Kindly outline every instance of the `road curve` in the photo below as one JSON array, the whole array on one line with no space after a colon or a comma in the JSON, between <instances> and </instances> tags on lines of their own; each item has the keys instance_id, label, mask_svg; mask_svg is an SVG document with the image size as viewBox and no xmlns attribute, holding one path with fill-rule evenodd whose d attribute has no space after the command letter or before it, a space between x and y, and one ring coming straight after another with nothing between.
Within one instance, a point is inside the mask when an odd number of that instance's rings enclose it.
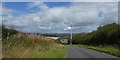
<instances>
[{"instance_id":1,"label":"road curve","mask_svg":"<svg viewBox=\"0 0 120 60\"><path fill-rule=\"evenodd\" d=\"M99 52L92 50L84 48L82 48L74 46L69 46L68 49L67 53L66 58L117 58L117 57L107 54L100 52Z\"/></svg>"}]
</instances>

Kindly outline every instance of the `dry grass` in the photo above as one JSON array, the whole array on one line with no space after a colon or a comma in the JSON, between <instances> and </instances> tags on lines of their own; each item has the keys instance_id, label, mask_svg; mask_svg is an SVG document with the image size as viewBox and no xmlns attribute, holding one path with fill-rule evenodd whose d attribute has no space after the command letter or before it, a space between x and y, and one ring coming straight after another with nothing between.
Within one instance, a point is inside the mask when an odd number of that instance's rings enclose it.
<instances>
[{"instance_id":1,"label":"dry grass","mask_svg":"<svg viewBox=\"0 0 120 60\"><path fill-rule=\"evenodd\" d=\"M55 43L55 41L51 39L46 38L41 36L34 35L30 35L18 33L18 34L5 38L7 39L2 39L3 41L3 47L2 45L3 51L3 58L29 58L33 56L33 54L37 53L38 50L38 52L43 51L48 51L52 48L55 48L56 45L54 45L58 43Z\"/></svg>"}]
</instances>

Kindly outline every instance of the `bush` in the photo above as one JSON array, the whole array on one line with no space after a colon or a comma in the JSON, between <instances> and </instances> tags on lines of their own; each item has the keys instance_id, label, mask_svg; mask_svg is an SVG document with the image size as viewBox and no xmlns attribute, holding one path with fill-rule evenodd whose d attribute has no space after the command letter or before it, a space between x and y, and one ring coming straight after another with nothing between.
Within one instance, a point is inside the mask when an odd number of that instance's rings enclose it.
<instances>
[{"instance_id":1,"label":"bush","mask_svg":"<svg viewBox=\"0 0 120 60\"><path fill-rule=\"evenodd\" d=\"M10 29L6 28L3 24L2 26L2 38L7 38L5 37L10 36L18 33L19 32L13 29Z\"/></svg>"},{"instance_id":2,"label":"bush","mask_svg":"<svg viewBox=\"0 0 120 60\"><path fill-rule=\"evenodd\" d=\"M101 25L96 31L90 32L92 33L80 34L74 34L73 37L73 43L78 44L82 44L95 45L116 45L120 44L120 36L119 38L120 34L120 26L118 24L114 23L110 24L108 24L101 27Z\"/></svg>"}]
</instances>

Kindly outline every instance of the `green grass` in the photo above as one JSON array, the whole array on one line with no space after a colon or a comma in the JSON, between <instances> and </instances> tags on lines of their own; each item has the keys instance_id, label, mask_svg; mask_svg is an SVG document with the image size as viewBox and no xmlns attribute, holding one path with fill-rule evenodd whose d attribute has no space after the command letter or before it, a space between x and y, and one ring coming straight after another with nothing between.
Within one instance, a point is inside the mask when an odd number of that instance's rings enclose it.
<instances>
[{"instance_id":1,"label":"green grass","mask_svg":"<svg viewBox=\"0 0 120 60\"><path fill-rule=\"evenodd\" d=\"M77 45L77 46L85 48L91 49L102 52L113 55L119 57L120 57L120 56L119 52L120 48L113 46L106 45L104 46L100 45L102 46L94 46L82 45Z\"/></svg>"},{"instance_id":2,"label":"green grass","mask_svg":"<svg viewBox=\"0 0 120 60\"><path fill-rule=\"evenodd\" d=\"M67 47L66 46L62 47L58 46L60 47L56 47L49 49L51 50L45 51L39 51L33 55L33 58L64 58L66 54L66 49ZM35 50L35 52L36 52L36 51Z\"/></svg>"}]
</instances>

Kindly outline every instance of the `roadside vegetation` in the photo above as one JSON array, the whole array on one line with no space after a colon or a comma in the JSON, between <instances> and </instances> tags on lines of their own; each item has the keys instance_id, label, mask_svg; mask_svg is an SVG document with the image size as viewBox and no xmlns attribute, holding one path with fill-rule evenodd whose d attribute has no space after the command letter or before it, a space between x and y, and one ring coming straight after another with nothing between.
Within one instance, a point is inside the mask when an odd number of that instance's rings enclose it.
<instances>
[{"instance_id":1,"label":"roadside vegetation","mask_svg":"<svg viewBox=\"0 0 120 60\"><path fill-rule=\"evenodd\" d=\"M47 58L45 57L50 58L64 58L66 54L66 48L68 47L64 46L59 47L61 46L57 46L55 47L48 50L50 51L40 51L34 54L33 53L33 58L39 58L37 57L42 58Z\"/></svg>"},{"instance_id":2,"label":"roadside vegetation","mask_svg":"<svg viewBox=\"0 0 120 60\"><path fill-rule=\"evenodd\" d=\"M79 47L84 47L92 49L99 51L105 52L113 55L118 56L120 57L120 52L119 54L120 46L119 48L120 44L120 26L119 25L115 23L110 23L112 24L103 25L105 26L100 26L97 30L90 33L76 34L73 35L73 44L76 44L81 46Z\"/></svg>"},{"instance_id":3,"label":"roadside vegetation","mask_svg":"<svg viewBox=\"0 0 120 60\"><path fill-rule=\"evenodd\" d=\"M2 52L3 50L2 54L2 58L64 58L64 57L66 53L66 48L68 48L64 45L62 45L55 42L57 41L49 38L48 38L40 36L41 35L28 34L17 31L13 29L9 29L4 26L2 28L3 31L2 32L3 36L2 37Z\"/></svg>"}]
</instances>

